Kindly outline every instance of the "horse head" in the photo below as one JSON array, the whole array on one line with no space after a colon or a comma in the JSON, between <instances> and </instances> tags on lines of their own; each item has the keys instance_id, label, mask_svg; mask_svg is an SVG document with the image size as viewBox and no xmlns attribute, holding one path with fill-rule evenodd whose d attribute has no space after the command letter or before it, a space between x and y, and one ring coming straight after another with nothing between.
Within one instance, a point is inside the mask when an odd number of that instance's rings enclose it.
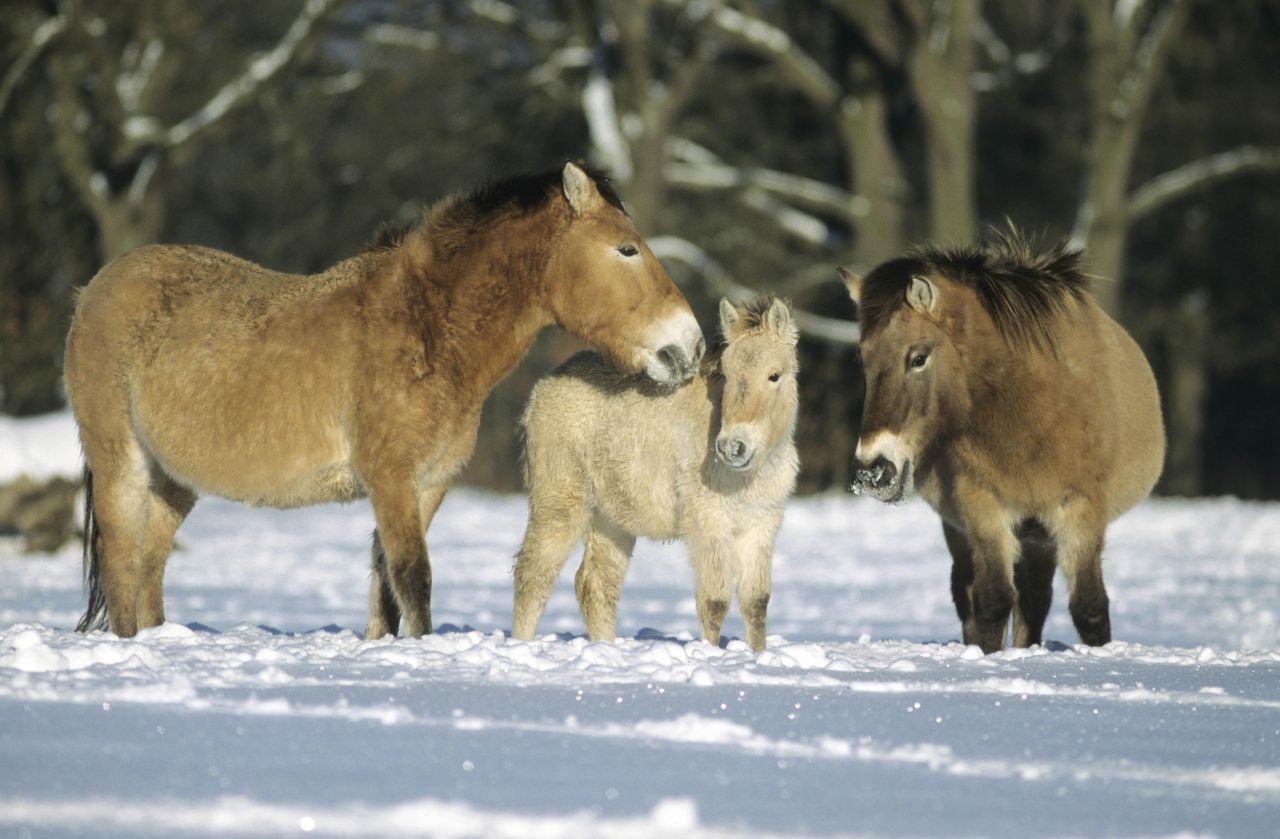
<instances>
[{"instance_id":1,"label":"horse head","mask_svg":"<svg viewBox=\"0 0 1280 839\"><path fill-rule=\"evenodd\" d=\"M725 343L719 362L719 373L723 380L720 408L720 426L714 446L719 459L732 470L744 470L764 461L780 444L790 439L794 431L798 404L797 371L797 334L788 305L767 295L743 307L735 307L726 298L720 301L720 324Z\"/></svg>"},{"instance_id":2,"label":"horse head","mask_svg":"<svg viewBox=\"0 0 1280 839\"><path fill-rule=\"evenodd\" d=\"M563 168L563 193L569 209L568 225L557 242L547 272L551 285L548 297L553 316L562 327L598 347L618 366L631 372L643 372L658 383L674 385L689 381L697 371L706 343L688 303L640 235L611 189L571 161Z\"/></svg>"}]
</instances>

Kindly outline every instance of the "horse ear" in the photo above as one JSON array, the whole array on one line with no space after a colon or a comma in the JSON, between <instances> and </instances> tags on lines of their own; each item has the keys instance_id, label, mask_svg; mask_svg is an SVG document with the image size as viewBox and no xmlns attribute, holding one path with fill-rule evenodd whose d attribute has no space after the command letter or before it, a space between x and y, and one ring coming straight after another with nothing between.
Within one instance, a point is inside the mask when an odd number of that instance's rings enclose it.
<instances>
[{"instance_id":1,"label":"horse ear","mask_svg":"<svg viewBox=\"0 0 1280 839\"><path fill-rule=\"evenodd\" d=\"M721 330L722 335L726 338L730 337L734 329L740 321L740 316L735 306L726 298L722 297L719 306L719 314Z\"/></svg>"},{"instance_id":2,"label":"horse ear","mask_svg":"<svg viewBox=\"0 0 1280 839\"><path fill-rule=\"evenodd\" d=\"M775 334L786 339L795 344L798 340L798 332L791 315L790 308L781 300L775 299L766 313L765 318L765 323L768 329Z\"/></svg>"},{"instance_id":3,"label":"horse ear","mask_svg":"<svg viewBox=\"0 0 1280 839\"><path fill-rule=\"evenodd\" d=\"M567 162L563 170L563 188L568 202L576 215L583 215L596 208L601 201L601 197L594 181L581 167L572 162Z\"/></svg>"},{"instance_id":4,"label":"horse ear","mask_svg":"<svg viewBox=\"0 0 1280 839\"><path fill-rule=\"evenodd\" d=\"M929 280L921 276L912 276L906 295L906 302L914 309L925 314L931 314L936 306L937 298L936 288Z\"/></svg>"},{"instance_id":5,"label":"horse ear","mask_svg":"<svg viewBox=\"0 0 1280 839\"><path fill-rule=\"evenodd\" d=\"M852 300L857 305L861 306L860 299L863 287L864 278L856 274L842 266L837 266L837 271L844 282Z\"/></svg>"}]
</instances>

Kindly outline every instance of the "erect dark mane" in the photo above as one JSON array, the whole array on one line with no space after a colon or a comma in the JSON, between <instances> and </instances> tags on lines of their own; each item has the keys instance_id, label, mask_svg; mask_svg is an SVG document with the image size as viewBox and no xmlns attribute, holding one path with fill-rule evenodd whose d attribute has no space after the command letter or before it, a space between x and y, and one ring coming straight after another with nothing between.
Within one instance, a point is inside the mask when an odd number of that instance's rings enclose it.
<instances>
[{"instance_id":1,"label":"erect dark mane","mask_svg":"<svg viewBox=\"0 0 1280 839\"><path fill-rule=\"evenodd\" d=\"M562 193L563 171L558 168L535 174L516 175L492 180L466 193L458 193L426 209L422 220L416 224L380 226L372 242L365 250L393 249L400 246L411 233L419 229L442 237L466 229L482 227L506 217L522 215L542 208L554 197ZM606 202L625 213L627 209L604 171L582 166Z\"/></svg>"},{"instance_id":2,"label":"erect dark mane","mask_svg":"<svg viewBox=\"0 0 1280 839\"><path fill-rule=\"evenodd\" d=\"M1056 345L1055 320L1068 301L1081 299L1088 293L1088 282L1081 270L1082 251L1061 241L1045 252L1038 252L1019 230L1010 224L1007 230L994 230L990 240L980 245L943 248L928 246L913 248L906 256L881 264L865 278L861 295L860 317L864 335L876 333L904 303L911 277L935 273L972 287L1000 334L1012 342Z\"/></svg>"}]
</instances>

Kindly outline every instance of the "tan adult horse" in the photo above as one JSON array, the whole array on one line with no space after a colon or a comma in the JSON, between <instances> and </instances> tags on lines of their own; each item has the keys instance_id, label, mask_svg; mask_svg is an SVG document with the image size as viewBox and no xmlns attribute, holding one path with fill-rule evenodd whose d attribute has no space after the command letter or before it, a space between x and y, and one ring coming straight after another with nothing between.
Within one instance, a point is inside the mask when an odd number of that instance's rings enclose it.
<instances>
[{"instance_id":1,"label":"tan adult horse","mask_svg":"<svg viewBox=\"0 0 1280 839\"><path fill-rule=\"evenodd\" d=\"M369 496L386 551L386 574L396 621L403 612L410 637L430 632L431 574L424 534L451 481L472 452L484 396L523 355L541 327L555 323L601 348L616 364L670 384L694 375L705 343L689 306L640 237L607 182L570 163L561 171L509 179L435 205L417 227L382 237L380 244L315 276L285 275L206 247L154 246L131 251L103 268L81 294L68 339L65 380L87 460L86 571L90 602L79 629L101 626L104 607L111 631L124 637L163 621L162 576L175 531L202 492L261 506L290 507ZM394 626L370 626L372 636Z\"/></svg>"},{"instance_id":2,"label":"tan adult horse","mask_svg":"<svg viewBox=\"0 0 1280 839\"><path fill-rule=\"evenodd\" d=\"M787 304L767 295L739 308L722 299L720 314L723 342L710 354L696 379L682 389L658 388L612 368L597 353L580 353L536 384L523 419L527 442L526 477L530 491L529 522L514 568L515 588L512 636L530 640L559 573L577 543L585 544L582 564L575 578L575 589L591 640L612 640L615 636L617 603L636 537L685 540L695 572L697 609L704 641L718 645L732 590L736 589L749 645L759 651L765 644L773 545L799 470L793 437L798 403L796 333Z\"/></svg>"},{"instance_id":3,"label":"tan adult horse","mask_svg":"<svg viewBox=\"0 0 1280 839\"><path fill-rule=\"evenodd\" d=\"M1071 616L1083 643L1100 646L1112 638L1101 560L1106 525L1148 495L1162 470L1164 433L1154 376L1138 345L1093 300L1079 266L1081 253L1062 244L1043 254L1035 253L1013 228L984 247L943 250L930 247L880 265L863 279L840 269L861 312L866 391L862 430L855 456L851 488L891 502L917 491L939 513L953 562L952 592L966 642L990 652L1002 649L1011 613L1015 646L1039 644L1050 603L1055 566L1061 567L1069 583Z\"/></svg>"}]
</instances>

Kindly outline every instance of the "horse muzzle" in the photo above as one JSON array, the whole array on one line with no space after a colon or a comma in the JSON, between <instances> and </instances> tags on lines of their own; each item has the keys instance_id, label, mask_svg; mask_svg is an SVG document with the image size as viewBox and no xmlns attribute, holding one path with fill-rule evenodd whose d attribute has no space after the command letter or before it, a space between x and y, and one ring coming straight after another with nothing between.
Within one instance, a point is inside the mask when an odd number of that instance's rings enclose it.
<instances>
[{"instance_id":1,"label":"horse muzzle","mask_svg":"<svg viewBox=\"0 0 1280 839\"><path fill-rule=\"evenodd\" d=\"M657 350L644 350L644 368L647 375L656 382L666 385L684 384L692 379L697 373L706 348L706 341L697 323L691 315L674 317L659 325L653 336L656 340L650 346L658 346Z\"/></svg>"},{"instance_id":2,"label":"horse muzzle","mask_svg":"<svg viewBox=\"0 0 1280 839\"><path fill-rule=\"evenodd\" d=\"M748 441L741 436L721 433L717 438L715 444L715 451L720 460L728 467L736 471L746 470L751 466L755 453L755 447Z\"/></svg>"},{"instance_id":3,"label":"horse muzzle","mask_svg":"<svg viewBox=\"0 0 1280 839\"><path fill-rule=\"evenodd\" d=\"M911 493L911 466L910 461L905 462L901 470L885 456L879 456L869 465L860 464L856 459L852 465L852 475L848 489L855 494L866 494L883 502L890 503L898 503Z\"/></svg>"}]
</instances>

